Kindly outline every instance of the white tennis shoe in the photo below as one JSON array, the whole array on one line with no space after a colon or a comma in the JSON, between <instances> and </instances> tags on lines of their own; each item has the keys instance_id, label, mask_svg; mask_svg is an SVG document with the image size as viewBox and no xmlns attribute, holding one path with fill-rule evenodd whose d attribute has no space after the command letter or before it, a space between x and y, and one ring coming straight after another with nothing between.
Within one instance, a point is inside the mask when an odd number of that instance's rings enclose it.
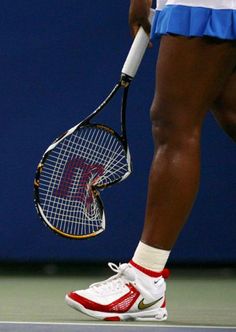
<instances>
[{"instance_id":1,"label":"white tennis shoe","mask_svg":"<svg viewBox=\"0 0 236 332\"><path fill-rule=\"evenodd\" d=\"M113 263L108 263L109 266L116 274L108 279L107 280L92 284L88 289L75 291L67 294L65 299L68 305L77 310L92 317L102 320L116 321L123 320L139 320L162 321L167 319L166 301L165 298L166 284L163 276L166 272L160 273L159 277L151 277L140 271L131 264L121 264L118 266Z\"/></svg>"}]
</instances>

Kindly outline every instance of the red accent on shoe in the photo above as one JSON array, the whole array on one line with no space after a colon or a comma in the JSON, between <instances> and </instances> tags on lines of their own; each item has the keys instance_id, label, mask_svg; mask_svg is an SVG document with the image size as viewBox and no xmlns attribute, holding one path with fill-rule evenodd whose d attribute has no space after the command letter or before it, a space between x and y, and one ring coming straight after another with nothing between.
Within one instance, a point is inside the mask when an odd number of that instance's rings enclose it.
<instances>
[{"instance_id":1,"label":"red accent on shoe","mask_svg":"<svg viewBox=\"0 0 236 332\"><path fill-rule=\"evenodd\" d=\"M164 279L168 279L170 275L170 270L167 268L166 268L162 271L162 275Z\"/></svg>"},{"instance_id":2,"label":"red accent on shoe","mask_svg":"<svg viewBox=\"0 0 236 332\"><path fill-rule=\"evenodd\" d=\"M110 317L104 318L104 321L120 321L121 320L120 317L116 316L112 317Z\"/></svg>"},{"instance_id":3,"label":"red accent on shoe","mask_svg":"<svg viewBox=\"0 0 236 332\"><path fill-rule=\"evenodd\" d=\"M161 307L161 308L165 308L166 306L166 297L165 299Z\"/></svg>"},{"instance_id":4,"label":"red accent on shoe","mask_svg":"<svg viewBox=\"0 0 236 332\"><path fill-rule=\"evenodd\" d=\"M170 274L170 270L166 268L163 271L159 272L153 271L145 268L139 265L132 260L131 259L129 263L134 267L145 274L151 277L158 278L156 277L161 277L161 276L165 279L167 279L168 278Z\"/></svg>"},{"instance_id":5,"label":"red accent on shoe","mask_svg":"<svg viewBox=\"0 0 236 332\"><path fill-rule=\"evenodd\" d=\"M125 285L129 288L129 292L127 293L123 296L113 302L109 304L105 305L100 304L86 298L74 292L71 292L71 293L67 295L73 300L79 303L89 310L104 312L109 312L123 313L128 311L136 301L140 294L138 290L131 284L129 284Z\"/></svg>"}]
</instances>

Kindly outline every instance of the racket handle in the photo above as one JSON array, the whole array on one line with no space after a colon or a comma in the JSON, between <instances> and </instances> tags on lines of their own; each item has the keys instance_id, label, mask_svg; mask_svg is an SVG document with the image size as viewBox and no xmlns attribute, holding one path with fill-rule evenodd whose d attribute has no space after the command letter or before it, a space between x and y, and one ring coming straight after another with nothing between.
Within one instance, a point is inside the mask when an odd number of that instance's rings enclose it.
<instances>
[{"instance_id":1,"label":"racket handle","mask_svg":"<svg viewBox=\"0 0 236 332\"><path fill-rule=\"evenodd\" d=\"M149 37L146 33L142 27L140 27L136 35L134 40L127 57L124 64L121 72L123 77L124 76L128 76L129 79L133 79L135 76L143 57L147 47L149 43ZM155 11L151 8L149 18L151 24L152 20Z\"/></svg>"}]
</instances>

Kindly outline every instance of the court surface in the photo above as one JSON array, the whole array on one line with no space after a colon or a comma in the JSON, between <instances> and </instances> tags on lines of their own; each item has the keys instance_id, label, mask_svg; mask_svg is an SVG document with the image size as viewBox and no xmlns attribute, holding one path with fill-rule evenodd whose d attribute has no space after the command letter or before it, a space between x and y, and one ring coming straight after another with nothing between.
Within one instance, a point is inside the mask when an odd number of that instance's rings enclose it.
<instances>
[{"instance_id":1,"label":"court surface","mask_svg":"<svg viewBox=\"0 0 236 332\"><path fill-rule=\"evenodd\" d=\"M68 307L64 302L65 293L75 289L87 287L90 283L101 280L111 275L109 269L100 271L86 271L85 267L72 274L59 274L55 266L47 266L45 274L19 273L19 271L3 272L0 268L0 292L1 296L0 309L0 332L36 332L40 331L49 332L84 332L109 332L132 332L136 331L153 332L165 332L216 331L220 332L231 331L236 331L236 273L235 269L180 269L173 269L167 284L167 306L169 314L168 322L155 323L151 322L106 322L96 321Z\"/></svg>"}]
</instances>

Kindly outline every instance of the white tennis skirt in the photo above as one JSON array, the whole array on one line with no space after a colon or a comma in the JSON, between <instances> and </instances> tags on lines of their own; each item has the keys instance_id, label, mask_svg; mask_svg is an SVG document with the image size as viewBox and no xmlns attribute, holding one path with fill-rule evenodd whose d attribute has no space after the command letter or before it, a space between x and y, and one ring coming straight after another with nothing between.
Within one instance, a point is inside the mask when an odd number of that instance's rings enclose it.
<instances>
[{"instance_id":1,"label":"white tennis skirt","mask_svg":"<svg viewBox=\"0 0 236 332\"><path fill-rule=\"evenodd\" d=\"M157 7L152 26L151 38L153 39L161 35L171 34L180 35L188 37L201 37L205 36L214 37L226 40L236 40L236 0L157 0Z\"/></svg>"}]
</instances>

